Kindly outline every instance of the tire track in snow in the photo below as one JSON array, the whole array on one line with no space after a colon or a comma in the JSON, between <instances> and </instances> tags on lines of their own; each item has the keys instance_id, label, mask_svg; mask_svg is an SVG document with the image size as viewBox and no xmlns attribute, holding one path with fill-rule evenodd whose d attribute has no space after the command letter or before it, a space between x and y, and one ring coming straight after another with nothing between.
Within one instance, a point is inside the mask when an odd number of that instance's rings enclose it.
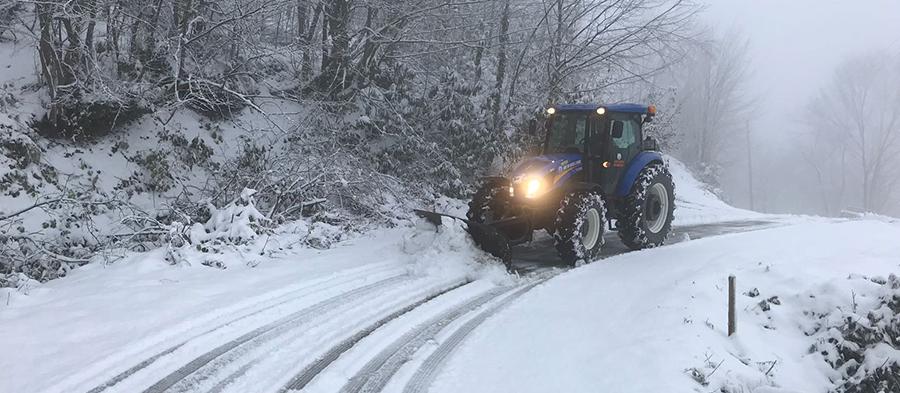
<instances>
[{"instance_id":1,"label":"tire track in snow","mask_svg":"<svg viewBox=\"0 0 900 393\"><path fill-rule=\"evenodd\" d=\"M345 339L318 357L316 361L308 365L286 384L279 392L285 392L293 390L301 390L320 373L347 351L364 338L370 335L376 330L391 321L440 296L470 283L472 281L466 281L428 296L416 302L396 311L358 331L353 335Z\"/></svg>"},{"instance_id":2,"label":"tire track in snow","mask_svg":"<svg viewBox=\"0 0 900 393\"><path fill-rule=\"evenodd\" d=\"M427 392L438 372L450 356L467 337L485 320L510 304L519 297L548 279L544 279L524 286L468 321L453 333L430 355L426 359L421 366L412 376L403 389L403 393L412 393Z\"/></svg>"},{"instance_id":3,"label":"tire track in snow","mask_svg":"<svg viewBox=\"0 0 900 393\"><path fill-rule=\"evenodd\" d=\"M498 287L465 302L457 305L422 323L396 340L366 363L341 389L340 393L363 392L375 392L382 391L388 382L409 359L415 353L438 333L460 317L477 309L492 300L515 289L514 287Z\"/></svg>"},{"instance_id":4,"label":"tire track in snow","mask_svg":"<svg viewBox=\"0 0 900 393\"><path fill-rule=\"evenodd\" d=\"M395 269L384 269L390 264L374 264L372 265L353 269L349 272L338 272L337 276L333 275L316 280L312 280L299 288L277 296L272 299L264 300L241 308L238 312L246 310L255 310L250 313L217 325L167 348L146 359L109 379L102 384L91 389L86 393L99 393L114 386L150 365L160 358L170 354L181 348L191 341L217 331L231 325L288 303L304 298L296 294L306 294L311 290L325 286L331 286L344 284L360 280L379 272L390 272ZM260 303L271 302L275 302L260 307Z\"/></svg>"},{"instance_id":5,"label":"tire track in snow","mask_svg":"<svg viewBox=\"0 0 900 393\"><path fill-rule=\"evenodd\" d=\"M274 322L265 325L223 344L212 350L196 358L187 364L163 378L144 391L146 393L158 393L166 391L209 363L236 348L254 341L261 341L289 329L302 322L310 316L322 313L341 305L359 299L377 292L382 289L406 281L413 281L410 275L395 276L372 283L320 302L295 312Z\"/></svg>"}]
</instances>

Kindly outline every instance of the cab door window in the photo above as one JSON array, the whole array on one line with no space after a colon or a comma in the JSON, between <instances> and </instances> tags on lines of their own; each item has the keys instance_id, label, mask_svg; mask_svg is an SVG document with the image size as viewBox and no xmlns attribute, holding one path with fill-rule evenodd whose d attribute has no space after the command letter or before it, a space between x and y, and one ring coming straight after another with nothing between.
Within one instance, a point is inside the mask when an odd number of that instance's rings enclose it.
<instances>
[{"instance_id":1,"label":"cab door window","mask_svg":"<svg viewBox=\"0 0 900 393\"><path fill-rule=\"evenodd\" d=\"M639 149L639 124L636 120L630 119L623 119L621 120L612 120L610 128L611 131L621 129L621 135L611 135L611 141L612 155L611 160L618 166L622 166L637 154Z\"/></svg>"}]
</instances>

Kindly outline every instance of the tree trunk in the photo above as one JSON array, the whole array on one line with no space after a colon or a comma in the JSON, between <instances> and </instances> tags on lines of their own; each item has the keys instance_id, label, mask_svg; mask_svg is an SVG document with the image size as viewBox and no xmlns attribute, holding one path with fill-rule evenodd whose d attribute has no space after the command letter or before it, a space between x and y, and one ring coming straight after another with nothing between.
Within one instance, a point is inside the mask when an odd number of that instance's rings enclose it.
<instances>
[{"instance_id":1,"label":"tree trunk","mask_svg":"<svg viewBox=\"0 0 900 393\"><path fill-rule=\"evenodd\" d=\"M302 55L300 64L299 75L301 81L304 82L308 79L306 76L309 71L309 54L308 50L309 42L307 38L308 20L308 15L309 7L306 0L297 0L297 42Z\"/></svg>"},{"instance_id":2,"label":"tree trunk","mask_svg":"<svg viewBox=\"0 0 900 393\"><path fill-rule=\"evenodd\" d=\"M331 41L331 45L328 55L328 60L323 71L323 86L333 98L338 91L342 90L349 84L347 72L348 68L349 44L350 39L348 33L350 14L350 0L331 0L326 13L328 29L330 33Z\"/></svg>"},{"instance_id":3,"label":"tree trunk","mask_svg":"<svg viewBox=\"0 0 900 393\"><path fill-rule=\"evenodd\" d=\"M57 87L60 83L59 76L60 63L54 46L53 37L53 27L52 4L48 3L36 3L35 8L40 29L40 35L38 52L41 62L41 73L47 86L51 100L55 100L57 96Z\"/></svg>"},{"instance_id":4,"label":"tree trunk","mask_svg":"<svg viewBox=\"0 0 900 393\"><path fill-rule=\"evenodd\" d=\"M380 43L376 42L378 38L371 33L374 21L378 14L378 9L371 6L367 8L367 15L365 23L365 29L363 35L365 43L363 44L364 48L362 57L357 68L361 72L365 72L364 78L368 80L372 79L375 75L377 71L377 65L376 56Z\"/></svg>"},{"instance_id":5,"label":"tree trunk","mask_svg":"<svg viewBox=\"0 0 900 393\"><path fill-rule=\"evenodd\" d=\"M320 74L324 73L330 62L329 54L328 41L328 10L324 5L325 2L331 0L322 0L322 4L321 2L320 5L323 11L322 21L321 36L321 55Z\"/></svg>"},{"instance_id":6,"label":"tree trunk","mask_svg":"<svg viewBox=\"0 0 900 393\"><path fill-rule=\"evenodd\" d=\"M507 50L509 38L508 36L509 22L510 0L503 0L503 8L500 21L499 42L495 87L492 99L493 128L494 132L499 132L504 128L501 106L502 90L504 83L507 64Z\"/></svg>"},{"instance_id":7,"label":"tree trunk","mask_svg":"<svg viewBox=\"0 0 900 393\"><path fill-rule=\"evenodd\" d=\"M176 0L174 3L174 16L179 35L178 40L178 45L176 59L177 63L175 75L176 81L175 88L178 89L178 83L184 79L184 65L186 54L188 37L191 20L193 17L193 7L192 0Z\"/></svg>"},{"instance_id":8,"label":"tree trunk","mask_svg":"<svg viewBox=\"0 0 900 393\"><path fill-rule=\"evenodd\" d=\"M563 0L556 0L556 28L551 50L551 58L548 62L549 70L548 69L550 84L548 98L548 102L552 104L560 100L562 95L562 74L560 68L562 62L563 40L565 29L563 11L564 13Z\"/></svg>"}]
</instances>

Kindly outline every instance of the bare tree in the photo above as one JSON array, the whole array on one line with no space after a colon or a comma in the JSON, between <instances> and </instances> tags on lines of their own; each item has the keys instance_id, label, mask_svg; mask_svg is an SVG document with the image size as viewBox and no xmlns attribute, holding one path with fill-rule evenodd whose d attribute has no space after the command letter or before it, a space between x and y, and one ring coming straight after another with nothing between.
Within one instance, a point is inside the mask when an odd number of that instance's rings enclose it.
<instances>
[{"instance_id":1,"label":"bare tree","mask_svg":"<svg viewBox=\"0 0 900 393\"><path fill-rule=\"evenodd\" d=\"M691 37L690 26L698 7L688 0L641 0L619 1L597 0L556 0L544 3L533 36L541 45L535 48L538 54L529 60L542 59L545 100L555 102L582 95L598 93L618 84L643 80L652 74L668 67L681 47L680 43ZM529 61L521 55L513 76L513 85L517 82L523 63Z\"/></svg>"},{"instance_id":2,"label":"bare tree","mask_svg":"<svg viewBox=\"0 0 900 393\"><path fill-rule=\"evenodd\" d=\"M746 84L748 76L748 41L735 32L731 32L716 40L710 40L700 44L698 49L681 65L681 79L678 90L680 115L678 122L682 138L678 154L688 165L699 171L704 180L713 184L717 184L718 172L727 162L728 153L733 143L742 132L745 119L751 102L746 93Z\"/></svg>"},{"instance_id":3,"label":"bare tree","mask_svg":"<svg viewBox=\"0 0 900 393\"><path fill-rule=\"evenodd\" d=\"M829 147L824 151L837 152L829 157L819 157L812 163L818 170L822 160L836 161L841 156L841 168L846 168L849 176L840 176L841 188L835 188L834 183L823 185L821 192L842 192L844 184L848 179L854 183L852 188L860 190L853 202L866 211L884 212L898 207L890 205L900 179L900 109L900 75L897 58L879 53L849 59L838 68L830 84L811 100L808 109L808 116L813 135Z\"/></svg>"}]
</instances>

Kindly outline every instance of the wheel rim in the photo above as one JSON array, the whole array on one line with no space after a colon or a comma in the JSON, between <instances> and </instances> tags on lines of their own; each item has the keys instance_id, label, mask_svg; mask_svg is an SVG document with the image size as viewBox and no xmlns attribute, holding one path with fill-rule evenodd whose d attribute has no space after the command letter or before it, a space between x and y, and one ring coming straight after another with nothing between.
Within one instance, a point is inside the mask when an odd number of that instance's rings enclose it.
<instances>
[{"instance_id":1,"label":"wheel rim","mask_svg":"<svg viewBox=\"0 0 900 393\"><path fill-rule=\"evenodd\" d=\"M658 233L663 229L668 217L669 197L665 187L662 183L655 183L650 188L647 199L645 203L645 220L647 223L647 229L653 233Z\"/></svg>"},{"instance_id":2,"label":"wheel rim","mask_svg":"<svg viewBox=\"0 0 900 393\"><path fill-rule=\"evenodd\" d=\"M599 212L593 208L587 211L585 215L585 223L588 227L583 239L583 244L586 249L590 250L594 248L599 240L600 234L600 230L602 223Z\"/></svg>"}]
</instances>

